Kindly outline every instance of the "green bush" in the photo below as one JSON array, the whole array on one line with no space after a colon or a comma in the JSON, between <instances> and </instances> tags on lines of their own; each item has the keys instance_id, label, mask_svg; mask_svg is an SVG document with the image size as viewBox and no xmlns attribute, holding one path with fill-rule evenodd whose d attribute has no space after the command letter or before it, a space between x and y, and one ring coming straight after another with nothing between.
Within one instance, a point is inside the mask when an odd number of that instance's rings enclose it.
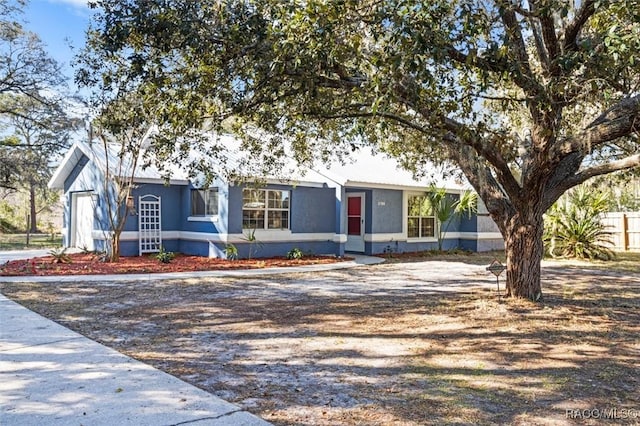
<instances>
[{"instance_id":1,"label":"green bush","mask_svg":"<svg viewBox=\"0 0 640 426\"><path fill-rule=\"evenodd\" d=\"M171 263L171 262L175 257L175 253L165 251L163 247L161 247L159 252L154 256L160 263L164 263L166 264Z\"/></svg>"},{"instance_id":2,"label":"green bush","mask_svg":"<svg viewBox=\"0 0 640 426\"><path fill-rule=\"evenodd\" d=\"M49 251L49 253L54 259L53 258L53 263L72 263L71 259L67 253L66 255L66 248L54 248Z\"/></svg>"},{"instance_id":3,"label":"green bush","mask_svg":"<svg viewBox=\"0 0 640 426\"><path fill-rule=\"evenodd\" d=\"M17 233L20 229L8 220L0 217L0 232L5 233Z\"/></svg>"},{"instance_id":4,"label":"green bush","mask_svg":"<svg viewBox=\"0 0 640 426\"><path fill-rule=\"evenodd\" d=\"M295 260L300 259L304 257L304 253L298 248L294 248L289 251L288 250L286 257L288 258L286 259Z\"/></svg>"},{"instance_id":5,"label":"green bush","mask_svg":"<svg viewBox=\"0 0 640 426\"><path fill-rule=\"evenodd\" d=\"M233 244L226 244L224 249L223 251L225 254L227 259L233 261L237 260L238 258L238 251L237 247Z\"/></svg>"},{"instance_id":6,"label":"green bush","mask_svg":"<svg viewBox=\"0 0 640 426\"><path fill-rule=\"evenodd\" d=\"M608 200L605 194L587 190L585 187L579 187L568 193L551 207L545 216L545 225L544 240L546 253L553 257L560 257L608 260L612 259L616 256L609 247L613 245L611 238L611 234L601 220L601 214L607 211Z\"/></svg>"}]
</instances>

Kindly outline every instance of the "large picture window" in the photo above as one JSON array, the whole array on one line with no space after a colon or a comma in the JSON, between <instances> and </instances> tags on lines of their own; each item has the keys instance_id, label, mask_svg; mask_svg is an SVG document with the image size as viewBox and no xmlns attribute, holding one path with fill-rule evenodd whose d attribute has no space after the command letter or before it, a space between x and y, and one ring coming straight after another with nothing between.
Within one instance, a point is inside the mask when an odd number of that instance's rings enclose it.
<instances>
[{"instance_id":1,"label":"large picture window","mask_svg":"<svg viewBox=\"0 0 640 426\"><path fill-rule=\"evenodd\" d=\"M435 237L435 218L431 204L426 196L422 195L417 195L408 197L407 230L407 238L420 238Z\"/></svg>"},{"instance_id":2,"label":"large picture window","mask_svg":"<svg viewBox=\"0 0 640 426\"><path fill-rule=\"evenodd\" d=\"M289 220L290 192L279 190L243 189L243 229L278 229L280 230L289 229Z\"/></svg>"},{"instance_id":3,"label":"large picture window","mask_svg":"<svg viewBox=\"0 0 640 426\"><path fill-rule=\"evenodd\" d=\"M214 216L218 215L218 188L211 188L207 189L191 189L191 207L190 216Z\"/></svg>"}]
</instances>

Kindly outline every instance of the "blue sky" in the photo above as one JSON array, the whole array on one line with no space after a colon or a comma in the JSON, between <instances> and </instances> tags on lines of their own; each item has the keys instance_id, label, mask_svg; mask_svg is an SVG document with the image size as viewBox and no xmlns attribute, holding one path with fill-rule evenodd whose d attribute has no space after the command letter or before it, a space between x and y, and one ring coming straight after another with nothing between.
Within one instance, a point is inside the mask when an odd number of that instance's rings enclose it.
<instances>
[{"instance_id":1,"label":"blue sky","mask_svg":"<svg viewBox=\"0 0 640 426\"><path fill-rule=\"evenodd\" d=\"M91 11L88 7L86 0L30 0L24 13L25 26L33 32L37 33L45 44L50 55L64 66L64 70L72 85L73 71L70 65L73 56L84 44L84 35L89 23ZM70 45L74 46L73 50Z\"/></svg>"}]
</instances>

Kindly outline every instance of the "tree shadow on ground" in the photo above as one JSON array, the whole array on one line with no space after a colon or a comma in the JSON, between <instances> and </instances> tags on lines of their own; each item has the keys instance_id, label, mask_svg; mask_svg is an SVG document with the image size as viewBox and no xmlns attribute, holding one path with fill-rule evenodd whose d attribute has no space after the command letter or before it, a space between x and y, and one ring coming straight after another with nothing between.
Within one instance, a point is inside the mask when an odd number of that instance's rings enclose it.
<instances>
[{"instance_id":1,"label":"tree shadow on ground","mask_svg":"<svg viewBox=\"0 0 640 426\"><path fill-rule=\"evenodd\" d=\"M640 277L544 270L545 299L541 304L501 299L486 287L487 280L473 275L445 279L447 273L398 265L319 274L243 279L218 279L128 283L2 284L2 293L88 336L153 365L280 424L586 424L602 419L571 419L577 409L633 409L640 406L640 384L638 373L640 322ZM617 419L630 424L639 419Z\"/></svg>"}]
</instances>

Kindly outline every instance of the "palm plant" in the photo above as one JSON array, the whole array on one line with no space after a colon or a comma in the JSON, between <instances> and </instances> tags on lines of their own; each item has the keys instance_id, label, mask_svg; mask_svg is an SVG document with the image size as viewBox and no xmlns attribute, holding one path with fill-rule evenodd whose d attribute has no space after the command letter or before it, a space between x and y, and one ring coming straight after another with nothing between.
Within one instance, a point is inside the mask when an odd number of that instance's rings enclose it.
<instances>
[{"instance_id":1,"label":"palm plant","mask_svg":"<svg viewBox=\"0 0 640 426\"><path fill-rule=\"evenodd\" d=\"M465 214L470 215L477 212L477 193L470 191L463 191L457 199L448 194L445 188L439 188L431 187L427 193L427 197L431 205L438 224L437 241L438 239L438 250L442 252L442 247L444 239L452 221L456 217Z\"/></svg>"},{"instance_id":2,"label":"palm plant","mask_svg":"<svg viewBox=\"0 0 640 426\"><path fill-rule=\"evenodd\" d=\"M584 187L578 187L559 200L545 215L545 227L544 240L547 253L553 257L562 257L609 260L616 256L610 248L613 244L611 237L612 233L607 230L601 219L601 214L607 211L608 201L608 195L604 193L593 192Z\"/></svg>"},{"instance_id":3,"label":"palm plant","mask_svg":"<svg viewBox=\"0 0 640 426\"><path fill-rule=\"evenodd\" d=\"M255 232L256 234L256 228L246 229L242 238L245 241L249 243L249 248L248 259L251 260L253 256L259 249L263 247L263 243L256 237Z\"/></svg>"}]
</instances>

